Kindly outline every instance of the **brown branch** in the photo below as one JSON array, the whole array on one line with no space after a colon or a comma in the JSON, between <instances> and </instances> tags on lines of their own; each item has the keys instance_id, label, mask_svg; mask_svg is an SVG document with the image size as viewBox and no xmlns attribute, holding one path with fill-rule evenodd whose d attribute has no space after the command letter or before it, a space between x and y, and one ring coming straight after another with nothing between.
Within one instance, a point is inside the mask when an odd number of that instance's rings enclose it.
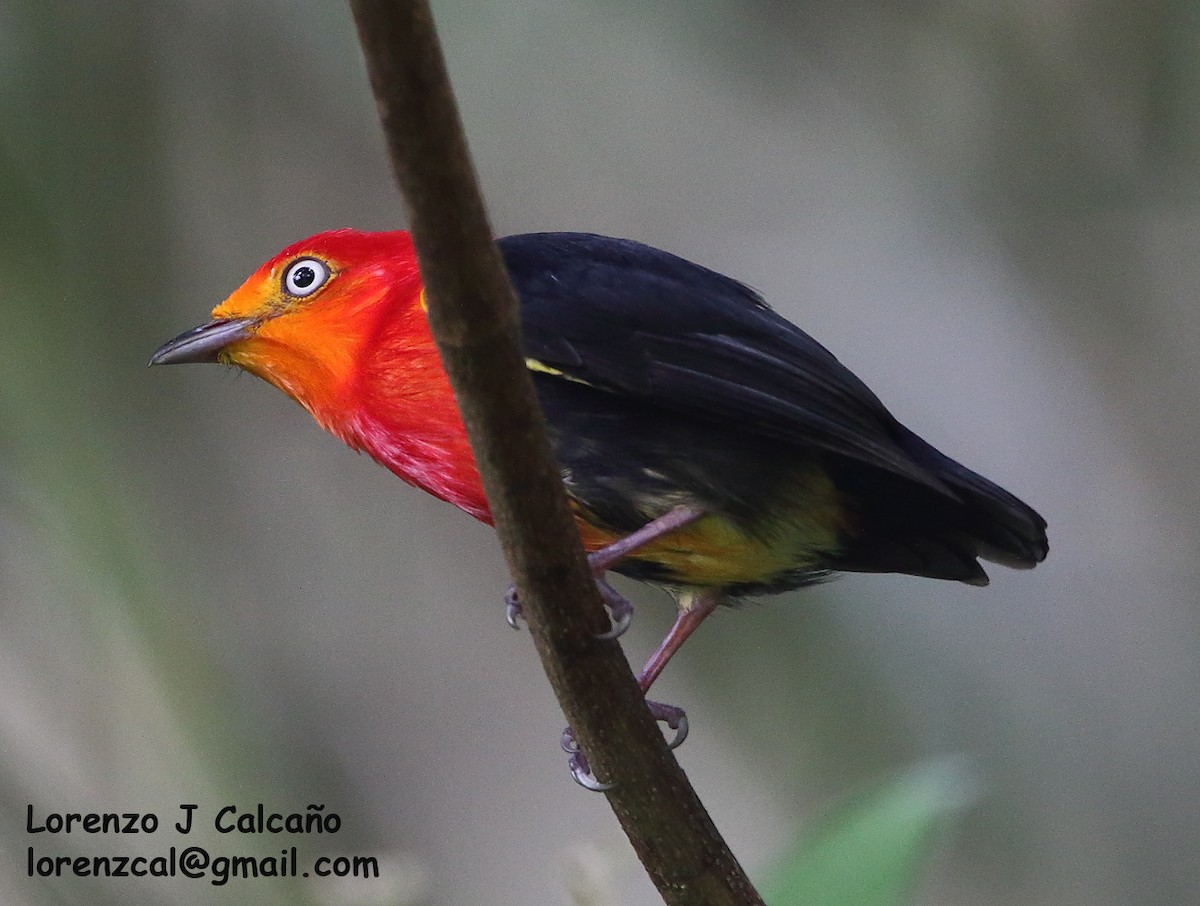
<instances>
[{"instance_id":1,"label":"brown branch","mask_svg":"<svg viewBox=\"0 0 1200 906\"><path fill-rule=\"evenodd\" d=\"M617 644L594 638L609 625L580 548L532 385L520 351L518 305L492 237L428 5L422 0L350 0L398 183L404 197L428 295L430 324L458 399L507 561L520 595L526 619L544 667L566 717L599 778L616 784L607 797L663 899L669 904L757 904L762 902L715 828L643 704L642 695Z\"/></svg>"}]
</instances>

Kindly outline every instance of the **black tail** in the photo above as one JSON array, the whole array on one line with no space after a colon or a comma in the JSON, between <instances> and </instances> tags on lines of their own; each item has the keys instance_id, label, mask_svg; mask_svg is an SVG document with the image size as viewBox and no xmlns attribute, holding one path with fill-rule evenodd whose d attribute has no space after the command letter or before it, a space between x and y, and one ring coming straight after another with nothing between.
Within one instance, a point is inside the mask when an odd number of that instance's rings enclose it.
<instances>
[{"instance_id":1,"label":"black tail","mask_svg":"<svg viewBox=\"0 0 1200 906\"><path fill-rule=\"evenodd\" d=\"M835 482L855 500L861 531L849 537L835 568L854 571L893 572L956 580L982 586L989 581L977 558L1025 570L1044 560L1048 551L1045 520L1034 510L1006 490L941 453L912 432L897 423L894 433L895 442L911 459L946 486L952 497L890 474L848 466L835 471Z\"/></svg>"},{"instance_id":2,"label":"black tail","mask_svg":"<svg viewBox=\"0 0 1200 906\"><path fill-rule=\"evenodd\" d=\"M1011 567L1027 569L1044 560L1048 552L1045 519L1017 497L985 478L946 456L903 426L899 426L898 442L913 459L950 487L963 502L964 529L972 533L980 544L978 555L987 560Z\"/></svg>"}]
</instances>

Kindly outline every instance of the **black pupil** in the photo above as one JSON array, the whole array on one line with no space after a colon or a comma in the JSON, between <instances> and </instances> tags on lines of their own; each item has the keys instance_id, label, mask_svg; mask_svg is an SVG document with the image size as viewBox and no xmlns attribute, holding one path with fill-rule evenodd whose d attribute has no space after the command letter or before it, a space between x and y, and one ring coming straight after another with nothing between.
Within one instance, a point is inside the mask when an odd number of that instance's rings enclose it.
<instances>
[{"instance_id":1,"label":"black pupil","mask_svg":"<svg viewBox=\"0 0 1200 906\"><path fill-rule=\"evenodd\" d=\"M316 272L310 265L297 268L293 273L292 280L294 286L299 289L305 289L312 285L316 278Z\"/></svg>"}]
</instances>

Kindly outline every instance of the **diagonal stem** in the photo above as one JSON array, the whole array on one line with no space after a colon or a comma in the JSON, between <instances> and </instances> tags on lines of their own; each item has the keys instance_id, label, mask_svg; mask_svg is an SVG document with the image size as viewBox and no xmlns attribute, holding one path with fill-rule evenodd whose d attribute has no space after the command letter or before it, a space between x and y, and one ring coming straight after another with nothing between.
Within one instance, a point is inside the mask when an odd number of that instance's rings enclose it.
<instances>
[{"instance_id":1,"label":"diagonal stem","mask_svg":"<svg viewBox=\"0 0 1200 906\"><path fill-rule=\"evenodd\" d=\"M616 644L595 638L608 624L573 524L520 347L518 306L492 238L428 5L424 0L350 0L396 177L404 197L427 291L430 323L460 407L504 550L538 651L565 714L601 777L617 783L608 799L665 902L682 906L731 906L763 902L719 834L645 708L641 692Z\"/></svg>"}]
</instances>

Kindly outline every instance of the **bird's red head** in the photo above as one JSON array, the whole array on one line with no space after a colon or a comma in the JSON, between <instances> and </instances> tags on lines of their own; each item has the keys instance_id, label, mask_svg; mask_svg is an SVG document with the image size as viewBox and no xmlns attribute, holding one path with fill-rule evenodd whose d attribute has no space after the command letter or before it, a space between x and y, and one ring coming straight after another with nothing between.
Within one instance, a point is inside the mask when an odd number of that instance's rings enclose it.
<instances>
[{"instance_id":1,"label":"bird's red head","mask_svg":"<svg viewBox=\"0 0 1200 906\"><path fill-rule=\"evenodd\" d=\"M323 233L293 244L268 261L212 312L212 321L171 341L156 353L151 362L216 361L239 366L278 387L309 410L319 424L356 449L363 450L404 479L487 520L485 499L451 390L428 327L417 259L410 235L403 231L371 233L345 229Z\"/></svg>"}]
</instances>

